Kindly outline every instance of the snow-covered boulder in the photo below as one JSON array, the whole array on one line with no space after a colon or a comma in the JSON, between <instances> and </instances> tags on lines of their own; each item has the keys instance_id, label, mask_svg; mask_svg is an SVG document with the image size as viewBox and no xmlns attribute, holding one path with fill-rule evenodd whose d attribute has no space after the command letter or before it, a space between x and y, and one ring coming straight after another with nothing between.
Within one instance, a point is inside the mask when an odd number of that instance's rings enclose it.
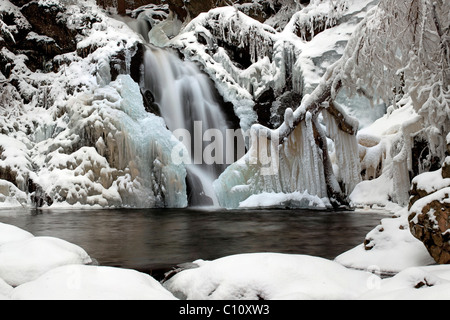
<instances>
[{"instance_id":1,"label":"snow-covered boulder","mask_svg":"<svg viewBox=\"0 0 450 320\"><path fill-rule=\"evenodd\" d=\"M35 280L21 285L11 292L11 299L16 300L173 300L176 298L172 294L162 287L160 283L147 274L141 273L134 270L109 267L77 265L68 265L52 269Z\"/></svg>"},{"instance_id":2,"label":"snow-covered boulder","mask_svg":"<svg viewBox=\"0 0 450 320\"><path fill-rule=\"evenodd\" d=\"M30 281L34 280L49 270L61 266L71 264L88 264L92 262L91 258L83 249L76 245L60 239L51 237L32 237L24 240L9 242L0 246L0 278L12 286L17 286Z\"/></svg>"},{"instance_id":3,"label":"snow-covered boulder","mask_svg":"<svg viewBox=\"0 0 450 320\"><path fill-rule=\"evenodd\" d=\"M0 224L0 246L10 242L23 240L33 238L31 237L35 237L30 233L26 231L12 225L1 223Z\"/></svg>"},{"instance_id":4,"label":"snow-covered boulder","mask_svg":"<svg viewBox=\"0 0 450 320\"><path fill-rule=\"evenodd\" d=\"M359 299L368 300L446 300L450 299L450 267L446 266L428 266L426 267L415 267L406 269L393 277L382 280L372 289L360 296Z\"/></svg>"},{"instance_id":5,"label":"snow-covered boulder","mask_svg":"<svg viewBox=\"0 0 450 320\"><path fill-rule=\"evenodd\" d=\"M450 157L447 157L443 167L436 171L422 174L413 179L412 196L410 200L410 210L409 221L411 232L417 239L421 240L437 263L444 264L450 264L450 176L446 176L450 166Z\"/></svg>"},{"instance_id":6,"label":"snow-covered boulder","mask_svg":"<svg viewBox=\"0 0 450 320\"><path fill-rule=\"evenodd\" d=\"M8 284L2 279L0 277L0 300L4 300L9 299L9 297L13 290L13 287Z\"/></svg>"},{"instance_id":7,"label":"snow-covered boulder","mask_svg":"<svg viewBox=\"0 0 450 320\"><path fill-rule=\"evenodd\" d=\"M425 266L435 263L421 242L412 236L409 230L408 221L408 213L406 207L397 213L398 216L381 220L380 225L367 234L364 242L356 247L336 257L335 261L347 267L368 270L382 274L395 274L410 267Z\"/></svg>"},{"instance_id":8,"label":"snow-covered boulder","mask_svg":"<svg viewBox=\"0 0 450 320\"><path fill-rule=\"evenodd\" d=\"M325 210L331 207L328 198L321 199L318 197L309 195L307 191L303 192L304 193L299 192L289 193L290 194L282 193L266 193L256 194L251 196L239 204L239 208L269 208L310 209L318 209Z\"/></svg>"},{"instance_id":9,"label":"snow-covered boulder","mask_svg":"<svg viewBox=\"0 0 450 320\"><path fill-rule=\"evenodd\" d=\"M233 299L254 300L263 299L267 300L286 299L354 299L367 290L368 285L375 275L360 271L348 269L334 262L324 259L310 256L269 253L255 253L229 256L212 261L199 260L194 262L199 268L188 269L180 272L165 282L164 286L176 296L185 299L205 299L220 300Z\"/></svg>"}]
</instances>

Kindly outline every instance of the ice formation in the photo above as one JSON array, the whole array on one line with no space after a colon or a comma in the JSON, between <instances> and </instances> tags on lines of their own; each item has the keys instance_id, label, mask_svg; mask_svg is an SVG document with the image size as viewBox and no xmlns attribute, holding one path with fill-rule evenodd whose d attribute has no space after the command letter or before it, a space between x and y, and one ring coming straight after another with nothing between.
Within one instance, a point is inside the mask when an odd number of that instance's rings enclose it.
<instances>
[{"instance_id":1,"label":"ice formation","mask_svg":"<svg viewBox=\"0 0 450 320\"><path fill-rule=\"evenodd\" d=\"M360 179L358 149L354 132L347 136L340 134L334 138L337 149L334 169L341 167L341 172L334 173L331 159L324 159L326 134L317 123L317 115L298 111L296 117L288 107L285 114L285 124L293 129L294 135L283 134L283 129L269 134L280 135L285 141L276 142L276 138L264 138L266 128L251 125L258 121L254 108L256 101L269 90L274 90L275 96L282 97L288 90L301 96L313 91L328 66L338 59L343 50L343 46L364 14L375 2L339 2L339 11L330 10L329 3L316 2L301 11L303 15L295 15L281 32L267 25L254 20L232 7L214 9L200 15L185 26L176 36L164 34L164 24L156 26L150 33L161 35L154 40L158 45L177 47L189 59L200 63L214 82L225 100L233 103L235 112L241 121L241 128L250 132L249 136L257 136L246 156L228 168L214 184L221 205L230 208L235 208L250 195L264 192L287 193L307 191L321 198L351 192ZM296 28L308 24L312 25L326 16L328 20L323 27L318 27L323 34L322 45L312 44L298 36ZM260 170L265 171L257 159L259 154L273 160L277 169L269 174L260 175ZM343 22L335 32L327 33L325 29L333 26L344 16ZM317 146L314 134L321 131L322 147ZM294 130L292 121L301 117L304 123ZM329 52L328 60L317 60ZM273 108L278 109L278 99ZM345 161L350 161L350 166L344 165ZM344 186L342 191L339 185L340 181ZM238 47L233 52L229 47ZM334 130L331 134L337 134L338 130ZM279 155L279 159L275 159L274 154ZM347 113L341 109L341 114Z\"/></svg>"},{"instance_id":2,"label":"ice formation","mask_svg":"<svg viewBox=\"0 0 450 320\"><path fill-rule=\"evenodd\" d=\"M379 162L379 174L384 175L393 182L393 188L389 195L392 201L404 205L408 203L411 178L435 166L440 166L444 158L447 147L444 137L449 133L450 113L448 94L448 45L442 45L445 41L442 26L448 24L448 14L449 4L445 2L439 3L423 0L412 3L401 3L385 0L370 12L357 30L344 55L346 60L342 77L345 85L355 91L360 91L372 98L381 97L389 106L382 122L389 129L379 135L381 143L378 154L383 156ZM373 132L378 131L378 125L374 124L369 130ZM396 126L391 125L398 120Z\"/></svg>"},{"instance_id":3,"label":"ice formation","mask_svg":"<svg viewBox=\"0 0 450 320\"><path fill-rule=\"evenodd\" d=\"M138 35L121 22L107 17L91 0L80 5L64 6L58 1L51 3L43 2L38 5L44 8L48 6L61 11L61 19L73 30L79 30L77 50L57 56L53 59L56 69L50 72L33 72L28 69L25 55L16 55L4 47L1 52L2 58L9 62L10 74L17 79L15 86L6 81L2 83L1 106L0 173L2 184L1 206L31 205L43 206L80 205L108 207L115 206L144 207L187 207L186 184L186 171L185 166L172 164L171 150L181 143L173 137L162 118L146 112L139 86L131 77L136 64L133 60L142 41ZM0 7L21 16L19 9L7 1Z\"/></svg>"}]
</instances>

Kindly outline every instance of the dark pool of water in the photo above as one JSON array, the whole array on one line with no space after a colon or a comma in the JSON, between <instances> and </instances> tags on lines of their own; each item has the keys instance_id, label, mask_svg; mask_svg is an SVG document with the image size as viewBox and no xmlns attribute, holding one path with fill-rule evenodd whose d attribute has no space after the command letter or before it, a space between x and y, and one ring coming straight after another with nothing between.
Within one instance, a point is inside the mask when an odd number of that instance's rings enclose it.
<instances>
[{"instance_id":1,"label":"dark pool of water","mask_svg":"<svg viewBox=\"0 0 450 320\"><path fill-rule=\"evenodd\" d=\"M385 215L378 213L344 212L331 212L296 210L256 210L234 211L199 209L129 210L52 210L32 211L0 210L0 222L14 225L30 232L36 236L51 236L63 239L80 246L101 265L131 268L150 273L171 268L181 263L191 262L198 259L210 260L234 254L258 252L273 252L295 254L306 254L331 259L363 242L365 235L375 227Z\"/></svg>"}]
</instances>

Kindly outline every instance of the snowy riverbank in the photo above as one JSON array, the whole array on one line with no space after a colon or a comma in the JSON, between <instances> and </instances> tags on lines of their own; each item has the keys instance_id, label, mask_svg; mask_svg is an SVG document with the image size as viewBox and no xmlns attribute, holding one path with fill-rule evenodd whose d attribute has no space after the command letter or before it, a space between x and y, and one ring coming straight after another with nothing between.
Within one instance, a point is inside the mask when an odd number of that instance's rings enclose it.
<instances>
[{"instance_id":1,"label":"snowy riverbank","mask_svg":"<svg viewBox=\"0 0 450 320\"><path fill-rule=\"evenodd\" d=\"M368 234L366 239L371 239L372 250L365 250L363 244L337 257L334 261L313 256L275 253L258 253L227 256L213 261L196 260L192 263L193 268L180 271L162 284L148 275L134 270L92 265L92 258L81 248L58 238L34 236L28 232L11 225L0 223L0 298L7 300L27 299L52 300L61 299L104 300L150 299L171 300L175 299L212 300L238 299L243 300L352 299L450 299L450 266L433 266L433 261L422 244L412 236L407 228L403 228L407 210L403 209L395 217L383 219L380 225ZM389 272L397 274L387 279L382 275Z\"/></svg>"}]
</instances>

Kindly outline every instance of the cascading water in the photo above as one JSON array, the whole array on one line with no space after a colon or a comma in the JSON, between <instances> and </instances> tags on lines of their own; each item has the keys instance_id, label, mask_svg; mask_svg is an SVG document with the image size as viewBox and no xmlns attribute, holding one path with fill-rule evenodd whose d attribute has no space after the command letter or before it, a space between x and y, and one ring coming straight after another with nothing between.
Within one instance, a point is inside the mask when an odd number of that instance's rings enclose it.
<instances>
[{"instance_id":1,"label":"cascading water","mask_svg":"<svg viewBox=\"0 0 450 320\"><path fill-rule=\"evenodd\" d=\"M203 152L207 144L205 133L212 129L219 130L221 137L225 137L225 131L227 127L227 120L214 96L209 79L198 68L194 63L182 60L173 53L165 50L148 45L144 55L144 78L140 86L145 91L144 95L154 100L169 129L173 132L185 129L189 134L190 141L183 141L190 152L190 159L192 164L187 164L188 176L188 184L191 188L191 205L203 205L208 204L208 200L202 197L202 193L208 197L217 205L216 197L212 189L212 183L224 169L225 160L223 156L214 164L208 164L204 156L210 156ZM214 150L225 155L228 150Z\"/></svg>"},{"instance_id":2,"label":"cascading water","mask_svg":"<svg viewBox=\"0 0 450 320\"><path fill-rule=\"evenodd\" d=\"M190 153L186 167L188 175L189 202L190 206L219 205L212 186L213 182L225 170L227 161L224 159L231 154L235 154L234 144L226 144L223 139L226 135L226 130L229 128L227 118L215 96L210 79L192 62L181 60L174 52L156 47L146 43L143 61L143 75L140 85L147 106L151 106L151 112L159 113L165 121L167 126L172 132L183 131L189 133L189 137L183 136L183 142ZM138 33L142 33L144 39L148 41L148 29L142 26L142 21L136 20L132 21L128 20L127 24ZM214 154L207 154L206 149L214 143ZM204 157L214 157L213 163Z\"/></svg>"}]
</instances>

